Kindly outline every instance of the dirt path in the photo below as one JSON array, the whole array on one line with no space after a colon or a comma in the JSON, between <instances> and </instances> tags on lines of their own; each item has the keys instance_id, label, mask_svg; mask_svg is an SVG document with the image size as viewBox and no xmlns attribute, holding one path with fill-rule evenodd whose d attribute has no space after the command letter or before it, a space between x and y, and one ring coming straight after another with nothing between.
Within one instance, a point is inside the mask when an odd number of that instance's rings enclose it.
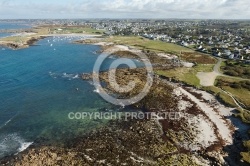
<instances>
[{"instance_id":1,"label":"dirt path","mask_svg":"<svg viewBox=\"0 0 250 166\"><path fill-rule=\"evenodd\" d=\"M246 80L250 81L250 79L246 79L238 77L229 76L224 74L220 72L220 67L223 60L224 59L218 58L218 62L216 64L213 69L213 72L198 72L196 76L200 79L200 85L205 86L213 86L215 81L217 77L217 76L221 76L230 78L240 80Z\"/></svg>"},{"instance_id":2,"label":"dirt path","mask_svg":"<svg viewBox=\"0 0 250 166\"><path fill-rule=\"evenodd\" d=\"M196 76L198 77L200 81L200 85L205 86L213 86L216 78L218 78L216 77L220 75L214 71L212 72L198 72Z\"/></svg>"}]
</instances>

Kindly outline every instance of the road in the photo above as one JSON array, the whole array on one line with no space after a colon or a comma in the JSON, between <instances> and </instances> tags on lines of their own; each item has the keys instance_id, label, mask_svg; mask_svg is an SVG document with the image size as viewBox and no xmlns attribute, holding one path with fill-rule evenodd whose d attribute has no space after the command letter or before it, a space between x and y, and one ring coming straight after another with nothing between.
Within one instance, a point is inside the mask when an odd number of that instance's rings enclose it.
<instances>
[{"instance_id":1,"label":"road","mask_svg":"<svg viewBox=\"0 0 250 166\"><path fill-rule=\"evenodd\" d=\"M216 64L213 69L213 71L219 75L221 75L220 71L220 67L223 60L220 58L218 58L218 62Z\"/></svg>"},{"instance_id":2,"label":"road","mask_svg":"<svg viewBox=\"0 0 250 166\"><path fill-rule=\"evenodd\" d=\"M245 80L250 81L250 79L243 78L239 77L237 77L226 75L220 72L220 68L221 64L223 61L223 59L222 58L218 58L218 62L216 64L213 69L213 73L214 71L217 75L218 73L218 76L228 77L229 78L241 80Z\"/></svg>"},{"instance_id":3,"label":"road","mask_svg":"<svg viewBox=\"0 0 250 166\"><path fill-rule=\"evenodd\" d=\"M218 61L215 65L212 72L198 72L196 76L200 79L200 84L203 86L213 86L215 81L218 76L221 76L229 78L238 80L243 81L250 81L250 79L240 78L242 77L237 77L226 75L222 73L221 74L220 68L221 64L223 61L224 60L220 58L216 58L218 59Z\"/></svg>"}]
</instances>

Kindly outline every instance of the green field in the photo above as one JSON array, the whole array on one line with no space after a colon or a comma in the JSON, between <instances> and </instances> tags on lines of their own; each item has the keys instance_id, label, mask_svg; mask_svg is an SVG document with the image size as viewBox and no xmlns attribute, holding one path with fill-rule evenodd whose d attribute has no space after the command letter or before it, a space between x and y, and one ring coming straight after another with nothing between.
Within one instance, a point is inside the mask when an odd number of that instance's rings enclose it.
<instances>
[{"instance_id":1,"label":"green field","mask_svg":"<svg viewBox=\"0 0 250 166\"><path fill-rule=\"evenodd\" d=\"M216 79L216 86L220 87L229 92L241 102L249 108L250 108L250 89L249 91L250 86L250 82L248 81L244 81L234 80L236 79L221 76Z\"/></svg>"},{"instance_id":2,"label":"green field","mask_svg":"<svg viewBox=\"0 0 250 166\"><path fill-rule=\"evenodd\" d=\"M194 70L189 68L175 68L177 69L164 70L160 70L156 71L156 74L170 78L172 78L176 80L181 81L193 86L200 86L200 82L198 78L196 77L196 73L198 73Z\"/></svg>"},{"instance_id":3,"label":"green field","mask_svg":"<svg viewBox=\"0 0 250 166\"><path fill-rule=\"evenodd\" d=\"M181 51L189 52L193 52L193 50L180 46L175 44L169 43L164 42L155 40L150 40L142 37L136 36L114 36L112 37L104 39L108 42L112 42L116 44L127 45L136 47L143 50L148 50L158 52L172 53L177 54L179 55Z\"/></svg>"},{"instance_id":4,"label":"green field","mask_svg":"<svg viewBox=\"0 0 250 166\"><path fill-rule=\"evenodd\" d=\"M200 80L196 77L197 72L210 72L213 70L213 66L215 66L210 64L208 65L199 64L192 68L188 68L184 67L172 69L166 70L157 70L156 73L157 74L161 76L163 76L175 79L176 80L181 81L193 86L200 87Z\"/></svg>"},{"instance_id":5,"label":"green field","mask_svg":"<svg viewBox=\"0 0 250 166\"><path fill-rule=\"evenodd\" d=\"M214 64L199 64L194 67L192 68L197 72L212 72L213 70Z\"/></svg>"},{"instance_id":6,"label":"green field","mask_svg":"<svg viewBox=\"0 0 250 166\"><path fill-rule=\"evenodd\" d=\"M104 32L104 30L98 30L88 27L84 27L76 26L78 27L72 26L73 27L68 26L66 27L61 27L51 28L50 31L55 33L62 34L76 33L91 34L103 34Z\"/></svg>"}]
</instances>

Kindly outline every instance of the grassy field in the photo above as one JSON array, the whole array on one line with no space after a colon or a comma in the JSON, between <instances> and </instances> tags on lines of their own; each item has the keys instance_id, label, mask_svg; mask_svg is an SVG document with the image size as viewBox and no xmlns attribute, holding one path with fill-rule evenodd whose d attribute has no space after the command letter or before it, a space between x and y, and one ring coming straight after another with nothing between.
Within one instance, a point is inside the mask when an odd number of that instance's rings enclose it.
<instances>
[{"instance_id":1,"label":"grassy field","mask_svg":"<svg viewBox=\"0 0 250 166\"><path fill-rule=\"evenodd\" d=\"M193 50L177 45L176 44L168 43L160 41L150 40L142 37L136 36L125 36L127 37L121 36L113 36L115 37L106 38L105 40L108 42L113 42L116 44L120 44L125 45L134 46L140 49L144 50L148 50L158 52L172 53L177 54L179 55L181 51L182 53L183 51L188 52L193 52Z\"/></svg>"},{"instance_id":2,"label":"grassy field","mask_svg":"<svg viewBox=\"0 0 250 166\"><path fill-rule=\"evenodd\" d=\"M231 93L235 97L238 99L249 108L250 108L250 91L249 91L246 89L245 88L239 89L232 88L228 86L223 86L222 88L227 91Z\"/></svg>"},{"instance_id":3,"label":"grassy field","mask_svg":"<svg viewBox=\"0 0 250 166\"><path fill-rule=\"evenodd\" d=\"M220 87L229 92L241 102L247 106L249 109L250 107L250 92L249 87L250 82L245 81L241 81L226 77L221 76L216 79L216 86Z\"/></svg>"},{"instance_id":4,"label":"grassy field","mask_svg":"<svg viewBox=\"0 0 250 166\"><path fill-rule=\"evenodd\" d=\"M164 70L160 70L156 71L156 75L157 73L158 75L167 77L172 78L176 80L181 81L193 86L200 86L200 82L198 78L196 76L197 71L196 73L196 71L190 68L174 68L176 69Z\"/></svg>"},{"instance_id":5,"label":"grassy field","mask_svg":"<svg viewBox=\"0 0 250 166\"><path fill-rule=\"evenodd\" d=\"M202 87L202 90L204 90L214 95L214 97L215 95L217 99L224 104L231 107L237 107L237 106L234 101L229 95L224 92L219 88L215 86L210 86L208 87Z\"/></svg>"},{"instance_id":6,"label":"grassy field","mask_svg":"<svg viewBox=\"0 0 250 166\"><path fill-rule=\"evenodd\" d=\"M202 68L201 66L197 66L199 67L191 69L189 68L179 68L168 70L160 70L156 71L156 74L170 78L172 78L176 80L184 82L189 85L201 88L201 89L206 91L212 94L221 102L228 106L233 107L237 107L237 106L234 101L229 95L224 92L219 88L215 86L206 87L202 87L200 84L200 80L196 77L197 71L208 71L212 69L208 67L206 68ZM227 90L232 93L234 92L230 91L227 88ZM241 92L237 93L241 96L243 96L239 94L243 92ZM244 92L242 93L246 95L246 92Z\"/></svg>"},{"instance_id":7,"label":"grassy field","mask_svg":"<svg viewBox=\"0 0 250 166\"><path fill-rule=\"evenodd\" d=\"M133 46L139 49L143 50L147 50L157 52L162 52L175 54L181 58L183 60L200 64L214 64L216 63L216 59L210 56L206 55L196 52L193 50L176 44L163 42L163 41L147 39L139 36L112 36L114 37L106 38L105 41L108 42L112 42L116 44L126 45Z\"/></svg>"},{"instance_id":8,"label":"grassy field","mask_svg":"<svg viewBox=\"0 0 250 166\"><path fill-rule=\"evenodd\" d=\"M214 64L199 64L197 65L193 68L196 72L212 72L213 70Z\"/></svg>"},{"instance_id":9,"label":"grassy field","mask_svg":"<svg viewBox=\"0 0 250 166\"><path fill-rule=\"evenodd\" d=\"M67 26L69 27L61 27L51 28L50 31L53 32L57 33L58 34L63 34L76 33L91 34L103 34L104 32L104 30L97 30L92 28L86 27L73 27ZM60 29L62 30L57 30Z\"/></svg>"},{"instance_id":10,"label":"grassy field","mask_svg":"<svg viewBox=\"0 0 250 166\"><path fill-rule=\"evenodd\" d=\"M200 80L196 77L197 72L210 72L214 69L213 68L214 65L209 64L207 65L199 64L192 68L186 68L184 67L167 70L160 70L156 71L156 74L163 76L172 78L176 80L181 81L193 86L200 87Z\"/></svg>"}]
</instances>

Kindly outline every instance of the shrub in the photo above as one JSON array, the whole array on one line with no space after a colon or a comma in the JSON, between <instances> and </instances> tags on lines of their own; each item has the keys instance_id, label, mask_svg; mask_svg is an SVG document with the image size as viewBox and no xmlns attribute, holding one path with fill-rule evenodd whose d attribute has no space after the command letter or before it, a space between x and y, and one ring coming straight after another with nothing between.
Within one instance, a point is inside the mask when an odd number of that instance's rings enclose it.
<instances>
[{"instance_id":1,"label":"shrub","mask_svg":"<svg viewBox=\"0 0 250 166\"><path fill-rule=\"evenodd\" d=\"M235 71L236 73L237 71L238 75L240 75L244 73L244 69L243 69L239 67L240 68L236 68Z\"/></svg>"},{"instance_id":2,"label":"shrub","mask_svg":"<svg viewBox=\"0 0 250 166\"><path fill-rule=\"evenodd\" d=\"M248 121L250 124L250 113L246 111L244 111L243 114L243 116L247 123ZM250 151L250 142L248 142L249 144L248 143L249 147L248 145Z\"/></svg>"},{"instance_id":3,"label":"shrub","mask_svg":"<svg viewBox=\"0 0 250 166\"><path fill-rule=\"evenodd\" d=\"M241 87L242 86L236 83L235 83L230 86L235 89L240 89Z\"/></svg>"},{"instance_id":4,"label":"shrub","mask_svg":"<svg viewBox=\"0 0 250 166\"><path fill-rule=\"evenodd\" d=\"M243 142L243 144L248 150L248 152L241 152L241 156L243 157L243 160L249 163L250 163L250 140Z\"/></svg>"},{"instance_id":5,"label":"shrub","mask_svg":"<svg viewBox=\"0 0 250 166\"><path fill-rule=\"evenodd\" d=\"M249 163L250 163L250 152L241 152L241 156L243 157L243 160Z\"/></svg>"},{"instance_id":6,"label":"shrub","mask_svg":"<svg viewBox=\"0 0 250 166\"><path fill-rule=\"evenodd\" d=\"M247 89L250 90L250 81L241 81L240 83L242 87Z\"/></svg>"},{"instance_id":7,"label":"shrub","mask_svg":"<svg viewBox=\"0 0 250 166\"><path fill-rule=\"evenodd\" d=\"M245 84L241 86L244 88L250 90L250 85L247 85Z\"/></svg>"},{"instance_id":8,"label":"shrub","mask_svg":"<svg viewBox=\"0 0 250 166\"><path fill-rule=\"evenodd\" d=\"M229 70L225 72L226 75L237 76L238 76L238 73L237 72L232 70Z\"/></svg>"},{"instance_id":9,"label":"shrub","mask_svg":"<svg viewBox=\"0 0 250 166\"><path fill-rule=\"evenodd\" d=\"M250 69L246 69L244 72L245 75L250 76Z\"/></svg>"},{"instance_id":10,"label":"shrub","mask_svg":"<svg viewBox=\"0 0 250 166\"><path fill-rule=\"evenodd\" d=\"M245 140L243 144L250 152L250 140L246 141Z\"/></svg>"}]
</instances>

